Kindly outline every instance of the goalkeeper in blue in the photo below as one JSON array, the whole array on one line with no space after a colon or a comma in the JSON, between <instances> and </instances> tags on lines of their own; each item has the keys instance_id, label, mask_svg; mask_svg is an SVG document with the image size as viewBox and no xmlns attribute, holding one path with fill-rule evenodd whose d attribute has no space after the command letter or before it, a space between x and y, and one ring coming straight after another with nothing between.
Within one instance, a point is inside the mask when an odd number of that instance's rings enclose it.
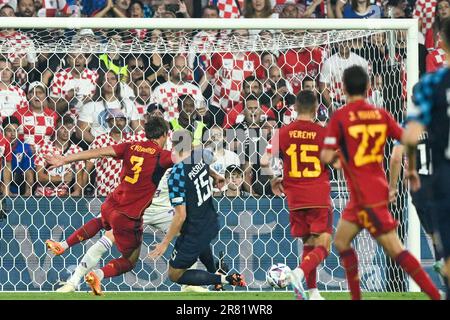
<instances>
[{"instance_id":1,"label":"goalkeeper in blue","mask_svg":"<svg viewBox=\"0 0 450 320\"><path fill-rule=\"evenodd\" d=\"M218 216L212 200L212 186L210 181L209 166L213 159L213 154L202 149L192 149L192 139L190 133L184 129L175 132L172 139L175 151L176 163L172 170L168 180L170 202L176 211L166 236L161 243L157 244L154 250L150 252L149 257L155 259L161 256L166 252L171 241L178 235L170 260L168 275L170 280L178 284L199 286L204 285L218 285L228 284L234 286L246 286L243 276L239 272L226 275L217 272L212 252L211 241L217 237L219 229ZM201 270L188 269L199 259L206 267L207 271Z\"/></svg>"},{"instance_id":2,"label":"goalkeeper in blue","mask_svg":"<svg viewBox=\"0 0 450 320\"><path fill-rule=\"evenodd\" d=\"M446 276L447 294L447 299L450 300L450 285L449 281L450 265L450 132L450 68L446 66L435 72L423 76L413 89L413 104L408 110L407 125L405 135L405 141L408 146L409 174L412 192L417 191L420 187L420 179L416 169L415 158L416 146L423 131L427 130L429 137L432 154L432 163L433 171L431 185L433 191L431 195L432 214L435 236L437 247L445 261L444 272ZM446 19L443 23L443 27L441 31L442 46L447 55L448 63L450 59L450 19Z\"/></svg>"}]
</instances>

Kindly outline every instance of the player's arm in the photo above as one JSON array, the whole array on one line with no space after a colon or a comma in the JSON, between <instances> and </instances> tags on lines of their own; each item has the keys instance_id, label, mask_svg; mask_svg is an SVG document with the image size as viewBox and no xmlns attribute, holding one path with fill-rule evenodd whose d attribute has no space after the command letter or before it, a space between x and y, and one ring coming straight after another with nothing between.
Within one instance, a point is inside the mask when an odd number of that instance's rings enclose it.
<instances>
[{"instance_id":1,"label":"player's arm","mask_svg":"<svg viewBox=\"0 0 450 320\"><path fill-rule=\"evenodd\" d=\"M12 168L11 161L5 161L5 165L3 169L3 187L4 189L3 194L6 196L11 196L10 187L12 180Z\"/></svg>"},{"instance_id":2,"label":"player's arm","mask_svg":"<svg viewBox=\"0 0 450 320\"><path fill-rule=\"evenodd\" d=\"M389 173L389 199L391 203L394 203L396 199L398 190L397 186L398 184L398 179L400 175L402 160L403 159L404 147L400 144L396 144L393 149L390 160L389 165L390 168Z\"/></svg>"},{"instance_id":3,"label":"player's arm","mask_svg":"<svg viewBox=\"0 0 450 320\"><path fill-rule=\"evenodd\" d=\"M117 157L117 154L112 146L108 146L108 147L93 149L65 156L55 155L44 155L44 158L49 166L48 169L49 170L68 164L79 161L84 161L96 158Z\"/></svg>"}]
</instances>

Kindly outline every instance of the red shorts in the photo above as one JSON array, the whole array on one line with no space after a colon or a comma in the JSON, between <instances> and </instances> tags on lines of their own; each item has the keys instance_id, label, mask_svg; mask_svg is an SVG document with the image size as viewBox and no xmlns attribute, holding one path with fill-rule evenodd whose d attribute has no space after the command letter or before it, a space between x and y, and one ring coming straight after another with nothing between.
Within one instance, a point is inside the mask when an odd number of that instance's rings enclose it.
<instances>
[{"instance_id":1,"label":"red shorts","mask_svg":"<svg viewBox=\"0 0 450 320\"><path fill-rule=\"evenodd\" d=\"M355 206L350 205L345 208L342 215L342 219L356 224L363 228L367 229L370 234L375 238L392 230L396 229L398 225L398 221L394 219L389 211L387 206L381 206L373 208L366 208L362 210L359 209Z\"/></svg>"},{"instance_id":2,"label":"red shorts","mask_svg":"<svg viewBox=\"0 0 450 320\"><path fill-rule=\"evenodd\" d=\"M332 234L332 213L330 208L306 208L304 209L290 211L290 217L291 235L294 237L304 237L313 234L329 233Z\"/></svg>"},{"instance_id":3,"label":"red shorts","mask_svg":"<svg viewBox=\"0 0 450 320\"><path fill-rule=\"evenodd\" d=\"M115 244L119 252L126 258L130 256L134 251L140 247L143 240L143 226L142 219L136 220L130 218L114 209L115 208L107 201L102 204L101 211L101 215L102 223L106 231L107 230L113 230L113 234L115 239Z\"/></svg>"}]
</instances>

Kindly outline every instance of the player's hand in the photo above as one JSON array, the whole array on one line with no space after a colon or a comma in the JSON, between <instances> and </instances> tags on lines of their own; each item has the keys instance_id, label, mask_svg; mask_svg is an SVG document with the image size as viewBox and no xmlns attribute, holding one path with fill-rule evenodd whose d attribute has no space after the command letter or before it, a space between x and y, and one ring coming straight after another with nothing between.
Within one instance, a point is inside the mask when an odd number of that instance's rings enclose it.
<instances>
[{"instance_id":1,"label":"player's hand","mask_svg":"<svg viewBox=\"0 0 450 320\"><path fill-rule=\"evenodd\" d=\"M416 170L408 170L406 173L406 178L409 180L410 184L411 191L416 192L420 189L421 185L420 178Z\"/></svg>"},{"instance_id":2,"label":"player's hand","mask_svg":"<svg viewBox=\"0 0 450 320\"><path fill-rule=\"evenodd\" d=\"M164 243L158 243L153 250L148 255L148 257L152 259L156 259L162 256L166 251L168 247L168 244Z\"/></svg>"},{"instance_id":3,"label":"player's hand","mask_svg":"<svg viewBox=\"0 0 450 320\"><path fill-rule=\"evenodd\" d=\"M396 189L391 189L390 187L389 192L389 202L394 205L396 204L397 194L398 196L398 190Z\"/></svg>"},{"instance_id":4,"label":"player's hand","mask_svg":"<svg viewBox=\"0 0 450 320\"><path fill-rule=\"evenodd\" d=\"M47 170L51 170L62 166L65 164L65 159L63 156L59 155L44 155L44 158L46 162L46 166Z\"/></svg>"},{"instance_id":5,"label":"player's hand","mask_svg":"<svg viewBox=\"0 0 450 320\"><path fill-rule=\"evenodd\" d=\"M226 182L224 177L218 174L214 176L214 187L220 190L222 190L225 185Z\"/></svg>"},{"instance_id":6,"label":"player's hand","mask_svg":"<svg viewBox=\"0 0 450 320\"><path fill-rule=\"evenodd\" d=\"M271 183L271 187L273 192L276 196L282 196L284 193L284 189L282 183L283 179L281 177L277 177L277 178L272 179Z\"/></svg>"}]
</instances>

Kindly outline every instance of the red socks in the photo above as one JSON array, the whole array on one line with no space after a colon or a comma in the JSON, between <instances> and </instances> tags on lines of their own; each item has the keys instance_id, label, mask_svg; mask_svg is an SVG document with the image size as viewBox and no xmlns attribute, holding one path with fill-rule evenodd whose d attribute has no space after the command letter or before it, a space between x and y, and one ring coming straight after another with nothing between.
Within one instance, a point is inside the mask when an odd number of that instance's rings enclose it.
<instances>
[{"instance_id":1,"label":"red socks","mask_svg":"<svg viewBox=\"0 0 450 320\"><path fill-rule=\"evenodd\" d=\"M120 257L122 258L112 260L107 263L101 270L102 270L104 274L104 278L114 277L122 274L132 270L134 266L129 260L123 257Z\"/></svg>"},{"instance_id":2,"label":"red socks","mask_svg":"<svg viewBox=\"0 0 450 320\"><path fill-rule=\"evenodd\" d=\"M419 286L431 299L436 300L440 300L440 295L438 290L431 280L428 275L421 266L417 259L406 250L400 253L395 259L398 264L410 275Z\"/></svg>"},{"instance_id":3,"label":"red socks","mask_svg":"<svg viewBox=\"0 0 450 320\"><path fill-rule=\"evenodd\" d=\"M359 277L358 272L358 260L355 252L353 248L340 252L340 257L341 263L345 270L349 288L350 290L352 300L361 300L361 293Z\"/></svg>"},{"instance_id":4,"label":"red socks","mask_svg":"<svg viewBox=\"0 0 450 320\"><path fill-rule=\"evenodd\" d=\"M103 227L102 225L101 218L94 218L89 221L70 235L66 241L69 247L71 247L83 241L91 238L97 234Z\"/></svg>"},{"instance_id":5,"label":"red socks","mask_svg":"<svg viewBox=\"0 0 450 320\"><path fill-rule=\"evenodd\" d=\"M308 288L311 289L317 287L316 278L316 274L317 266L328 256L328 252L325 247L321 246L316 247L310 246L304 246L302 258L302 261L299 267L303 270Z\"/></svg>"}]
</instances>

